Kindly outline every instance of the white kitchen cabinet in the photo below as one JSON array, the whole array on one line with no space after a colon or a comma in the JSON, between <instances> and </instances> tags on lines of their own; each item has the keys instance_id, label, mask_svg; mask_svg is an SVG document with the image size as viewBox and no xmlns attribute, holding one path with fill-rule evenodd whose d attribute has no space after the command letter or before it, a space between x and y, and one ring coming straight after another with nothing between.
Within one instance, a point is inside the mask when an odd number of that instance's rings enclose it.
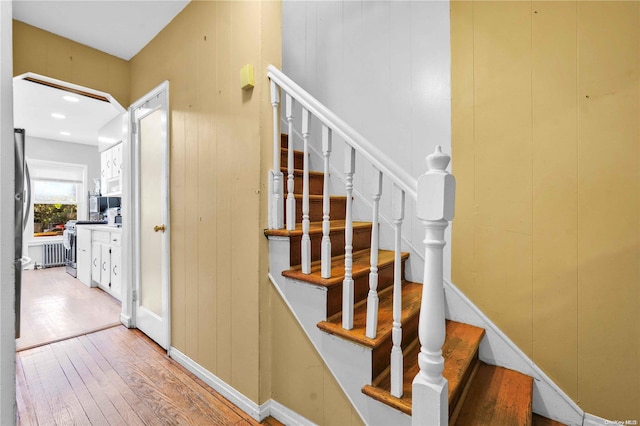
<instances>
[{"instance_id":1,"label":"white kitchen cabinet","mask_svg":"<svg viewBox=\"0 0 640 426\"><path fill-rule=\"evenodd\" d=\"M122 189L122 177L123 171L122 162L123 156L122 147L122 143L118 143L101 153L101 189L102 195L117 195L121 193Z\"/></svg>"},{"instance_id":2,"label":"white kitchen cabinet","mask_svg":"<svg viewBox=\"0 0 640 426\"><path fill-rule=\"evenodd\" d=\"M110 149L101 152L100 156L101 162L101 184L102 192L104 193L107 187L107 182L112 176L112 153Z\"/></svg>"},{"instance_id":3,"label":"white kitchen cabinet","mask_svg":"<svg viewBox=\"0 0 640 426\"><path fill-rule=\"evenodd\" d=\"M121 300L122 289L121 266L121 246L111 245L111 286L110 288L111 294L119 300Z\"/></svg>"},{"instance_id":4,"label":"white kitchen cabinet","mask_svg":"<svg viewBox=\"0 0 640 426\"><path fill-rule=\"evenodd\" d=\"M102 287L106 290L110 289L111 283L111 266L110 245L101 244L101 265L100 278L99 282Z\"/></svg>"},{"instance_id":5,"label":"white kitchen cabinet","mask_svg":"<svg viewBox=\"0 0 640 426\"><path fill-rule=\"evenodd\" d=\"M91 251L92 241L91 230L84 227L77 227L76 250L77 278L84 284L91 287L92 261Z\"/></svg>"},{"instance_id":6,"label":"white kitchen cabinet","mask_svg":"<svg viewBox=\"0 0 640 426\"><path fill-rule=\"evenodd\" d=\"M120 241L122 233L118 231L114 232L98 231L94 230L92 236L92 253L93 257L92 270L92 279L99 287L121 301L122 288L121 269L121 246Z\"/></svg>"},{"instance_id":7,"label":"white kitchen cabinet","mask_svg":"<svg viewBox=\"0 0 640 426\"><path fill-rule=\"evenodd\" d=\"M110 148L111 154L111 177L114 178L122 176L122 142Z\"/></svg>"},{"instance_id":8,"label":"white kitchen cabinet","mask_svg":"<svg viewBox=\"0 0 640 426\"><path fill-rule=\"evenodd\" d=\"M101 265L102 249L102 244L93 240L91 247L92 247L91 252L91 278L92 282L98 283L100 282L102 263Z\"/></svg>"},{"instance_id":9,"label":"white kitchen cabinet","mask_svg":"<svg viewBox=\"0 0 640 426\"><path fill-rule=\"evenodd\" d=\"M104 283L109 281L102 278L104 274L107 277L109 269L106 269L107 273L103 274L103 269L105 269L104 261L105 253L103 247L109 247L110 239L110 233L108 232L94 230L92 233L92 281L99 285L104 287ZM108 248L105 256L108 258Z\"/></svg>"}]
</instances>

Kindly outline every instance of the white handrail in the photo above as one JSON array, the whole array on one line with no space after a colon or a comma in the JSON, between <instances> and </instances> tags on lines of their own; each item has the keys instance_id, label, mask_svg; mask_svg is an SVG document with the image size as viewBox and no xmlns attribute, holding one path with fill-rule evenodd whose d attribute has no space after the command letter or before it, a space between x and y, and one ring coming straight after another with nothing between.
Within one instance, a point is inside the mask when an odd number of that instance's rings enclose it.
<instances>
[{"instance_id":1,"label":"white handrail","mask_svg":"<svg viewBox=\"0 0 640 426\"><path fill-rule=\"evenodd\" d=\"M380 171L401 189L410 197L417 201L417 180L396 164L391 161L385 161L388 157L359 133L347 124L311 95L271 64L268 68L268 77L280 87L295 98L297 102L330 128L348 144L371 163L376 169Z\"/></svg>"}]
</instances>

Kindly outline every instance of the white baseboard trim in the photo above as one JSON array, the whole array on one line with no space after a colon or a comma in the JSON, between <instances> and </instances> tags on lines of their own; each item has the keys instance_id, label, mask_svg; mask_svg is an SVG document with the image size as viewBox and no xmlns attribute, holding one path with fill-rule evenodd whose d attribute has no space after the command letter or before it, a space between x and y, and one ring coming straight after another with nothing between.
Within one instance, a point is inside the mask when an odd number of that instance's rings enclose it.
<instances>
[{"instance_id":1,"label":"white baseboard trim","mask_svg":"<svg viewBox=\"0 0 640 426\"><path fill-rule=\"evenodd\" d=\"M133 328L133 325L131 319L132 319L131 316L122 314L120 314L120 321L125 327L129 328Z\"/></svg>"},{"instance_id":2,"label":"white baseboard trim","mask_svg":"<svg viewBox=\"0 0 640 426\"><path fill-rule=\"evenodd\" d=\"M285 406L274 400L272 398L260 406L266 413L265 418L271 416L285 425L290 426L296 425L305 426L317 426L317 425L304 417Z\"/></svg>"},{"instance_id":3,"label":"white baseboard trim","mask_svg":"<svg viewBox=\"0 0 640 426\"><path fill-rule=\"evenodd\" d=\"M255 420L261 422L267 417L271 416L285 425L315 426L315 424L297 413L274 400L271 399L260 405L256 403L200 365L174 347L170 347L168 353L170 357L196 376Z\"/></svg>"}]
</instances>

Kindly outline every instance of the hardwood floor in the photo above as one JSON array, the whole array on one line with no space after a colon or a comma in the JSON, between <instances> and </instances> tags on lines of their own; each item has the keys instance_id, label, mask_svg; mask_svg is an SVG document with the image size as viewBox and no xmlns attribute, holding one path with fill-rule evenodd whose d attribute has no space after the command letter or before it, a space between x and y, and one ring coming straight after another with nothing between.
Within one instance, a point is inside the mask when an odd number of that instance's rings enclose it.
<instances>
[{"instance_id":1,"label":"hardwood floor","mask_svg":"<svg viewBox=\"0 0 640 426\"><path fill-rule=\"evenodd\" d=\"M117 300L98 288L89 288L78 280L67 273L64 267L22 271L21 337L16 340L17 351L94 331L119 324L121 305Z\"/></svg>"},{"instance_id":2,"label":"hardwood floor","mask_svg":"<svg viewBox=\"0 0 640 426\"><path fill-rule=\"evenodd\" d=\"M163 350L138 330L129 330L122 326L118 326L93 333L19 352L16 361L16 394L19 425L65 425L69 424L154 425L255 425L259 424L178 364L166 356ZM273 419L267 419L263 424L282 425Z\"/></svg>"}]
</instances>

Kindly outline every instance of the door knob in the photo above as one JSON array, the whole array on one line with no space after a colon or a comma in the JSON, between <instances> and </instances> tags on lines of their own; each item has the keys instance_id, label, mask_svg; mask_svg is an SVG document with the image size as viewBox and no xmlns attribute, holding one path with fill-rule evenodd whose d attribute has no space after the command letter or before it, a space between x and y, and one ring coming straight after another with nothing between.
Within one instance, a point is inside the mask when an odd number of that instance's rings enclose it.
<instances>
[{"instance_id":1,"label":"door knob","mask_svg":"<svg viewBox=\"0 0 640 426\"><path fill-rule=\"evenodd\" d=\"M159 226L158 225L154 226L154 230L155 232L159 232L160 231L165 232L166 229L164 224L163 224Z\"/></svg>"}]
</instances>

